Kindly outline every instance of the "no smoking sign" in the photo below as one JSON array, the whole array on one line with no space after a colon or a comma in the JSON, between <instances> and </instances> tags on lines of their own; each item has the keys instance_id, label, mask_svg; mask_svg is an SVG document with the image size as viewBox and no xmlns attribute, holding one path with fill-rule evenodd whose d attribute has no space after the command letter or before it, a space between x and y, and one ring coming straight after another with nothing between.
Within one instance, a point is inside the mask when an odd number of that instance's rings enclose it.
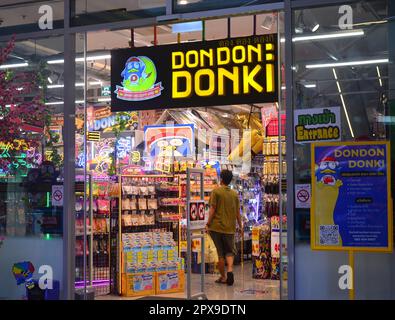
<instances>
[{"instance_id":1,"label":"no smoking sign","mask_svg":"<svg viewBox=\"0 0 395 320\"><path fill-rule=\"evenodd\" d=\"M52 206L63 206L63 202L64 194L63 185L53 185L52 188Z\"/></svg>"},{"instance_id":2,"label":"no smoking sign","mask_svg":"<svg viewBox=\"0 0 395 320\"><path fill-rule=\"evenodd\" d=\"M296 208L310 208L311 200L311 185L309 184L296 184L295 187L295 202Z\"/></svg>"}]
</instances>

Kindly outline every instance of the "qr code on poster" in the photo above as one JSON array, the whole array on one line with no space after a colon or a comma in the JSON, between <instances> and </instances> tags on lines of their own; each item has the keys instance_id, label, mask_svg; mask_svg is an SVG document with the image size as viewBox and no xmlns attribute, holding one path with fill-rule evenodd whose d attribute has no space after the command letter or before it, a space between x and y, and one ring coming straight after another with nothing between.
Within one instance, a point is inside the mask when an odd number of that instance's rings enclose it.
<instances>
[{"instance_id":1,"label":"qr code on poster","mask_svg":"<svg viewBox=\"0 0 395 320\"><path fill-rule=\"evenodd\" d=\"M338 245L339 243L339 226L337 225L320 225L320 235L319 233L320 239L320 245Z\"/></svg>"}]
</instances>

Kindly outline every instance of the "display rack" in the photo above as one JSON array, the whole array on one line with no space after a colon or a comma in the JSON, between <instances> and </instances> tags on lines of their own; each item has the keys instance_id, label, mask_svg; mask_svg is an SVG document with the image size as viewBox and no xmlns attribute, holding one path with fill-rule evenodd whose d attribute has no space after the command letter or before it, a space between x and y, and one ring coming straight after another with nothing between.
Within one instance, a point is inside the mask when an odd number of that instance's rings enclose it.
<instances>
[{"instance_id":1,"label":"display rack","mask_svg":"<svg viewBox=\"0 0 395 320\"><path fill-rule=\"evenodd\" d=\"M118 294L130 296L182 291L184 281L183 264L179 259L180 237L180 208L186 205L180 194L179 179L177 175L155 174L141 174L139 175L119 175L120 187L118 221L118 249L117 274ZM178 281L174 282L176 277Z\"/></svg>"},{"instance_id":2,"label":"display rack","mask_svg":"<svg viewBox=\"0 0 395 320\"><path fill-rule=\"evenodd\" d=\"M88 199L87 208L89 212L87 219L87 255L89 259L87 266L87 270L89 285L94 287L96 296L110 294L110 217L111 205L113 197L109 195L110 182L106 181L102 182L93 181L93 176L89 173L89 189L85 198ZM84 189L83 182L79 182L80 186L76 187L77 204L76 207L76 288L81 287L81 282L83 286L83 276L81 273L84 264L83 253L82 254L84 233L83 230L83 209Z\"/></svg>"}]
</instances>

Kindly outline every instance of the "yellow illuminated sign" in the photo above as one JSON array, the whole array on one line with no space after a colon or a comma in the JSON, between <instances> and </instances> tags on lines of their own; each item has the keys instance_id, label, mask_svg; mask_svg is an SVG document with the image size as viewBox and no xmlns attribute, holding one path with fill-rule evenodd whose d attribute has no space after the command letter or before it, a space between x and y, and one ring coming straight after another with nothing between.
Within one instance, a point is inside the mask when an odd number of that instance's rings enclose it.
<instances>
[{"instance_id":1,"label":"yellow illuminated sign","mask_svg":"<svg viewBox=\"0 0 395 320\"><path fill-rule=\"evenodd\" d=\"M275 68L274 64L275 60L274 45L271 43L255 43L257 44L237 45L233 47L219 47L215 49L204 50L176 51L172 52L172 98L178 99L187 98L194 94L201 97L209 97L214 95L223 96L230 94L236 95L243 94L245 95L250 93L254 90L258 93L274 93L276 88L275 77ZM232 92L226 92L226 82L231 82ZM197 71L191 70L199 67Z\"/></svg>"}]
</instances>

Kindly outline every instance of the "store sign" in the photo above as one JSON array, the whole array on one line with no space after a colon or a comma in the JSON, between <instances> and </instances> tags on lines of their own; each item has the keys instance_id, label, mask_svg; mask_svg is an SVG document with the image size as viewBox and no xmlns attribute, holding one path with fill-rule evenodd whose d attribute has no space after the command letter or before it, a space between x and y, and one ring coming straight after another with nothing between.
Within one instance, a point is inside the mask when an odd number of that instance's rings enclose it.
<instances>
[{"instance_id":1,"label":"store sign","mask_svg":"<svg viewBox=\"0 0 395 320\"><path fill-rule=\"evenodd\" d=\"M311 244L313 249L326 250L352 250L392 252L392 221L390 177L390 156L389 143L382 141L370 141L368 142L357 142L319 143L311 145L312 181L311 228L312 239Z\"/></svg>"},{"instance_id":2,"label":"store sign","mask_svg":"<svg viewBox=\"0 0 395 320\"><path fill-rule=\"evenodd\" d=\"M295 143L303 143L325 141L341 141L341 124L340 107L327 107L329 108L324 108L302 109L294 111L294 119L295 129L294 133L295 139Z\"/></svg>"},{"instance_id":3,"label":"store sign","mask_svg":"<svg viewBox=\"0 0 395 320\"><path fill-rule=\"evenodd\" d=\"M88 129L91 131L99 131L108 132L110 131L119 124L117 120L117 116L111 113L111 108L109 107L102 108L90 110L90 115L88 118ZM138 112L130 112L121 116L122 119L127 121L126 130L133 130L137 129L138 125Z\"/></svg>"},{"instance_id":4,"label":"store sign","mask_svg":"<svg viewBox=\"0 0 395 320\"><path fill-rule=\"evenodd\" d=\"M273 34L230 39L150 47L121 49L112 51L111 68L111 97L112 111L119 111L153 109L173 107L193 107L253 103L276 102L278 94L277 77L277 34Z\"/></svg>"},{"instance_id":5,"label":"store sign","mask_svg":"<svg viewBox=\"0 0 395 320\"><path fill-rule=\"evenodd\" d=\"M172 159L175 157L190 157L194 151L194 124L187 124L185 125L169 125L147 126L144 127L145 152L151 157L160 157Z\"/></svg>"}]
</instances>

